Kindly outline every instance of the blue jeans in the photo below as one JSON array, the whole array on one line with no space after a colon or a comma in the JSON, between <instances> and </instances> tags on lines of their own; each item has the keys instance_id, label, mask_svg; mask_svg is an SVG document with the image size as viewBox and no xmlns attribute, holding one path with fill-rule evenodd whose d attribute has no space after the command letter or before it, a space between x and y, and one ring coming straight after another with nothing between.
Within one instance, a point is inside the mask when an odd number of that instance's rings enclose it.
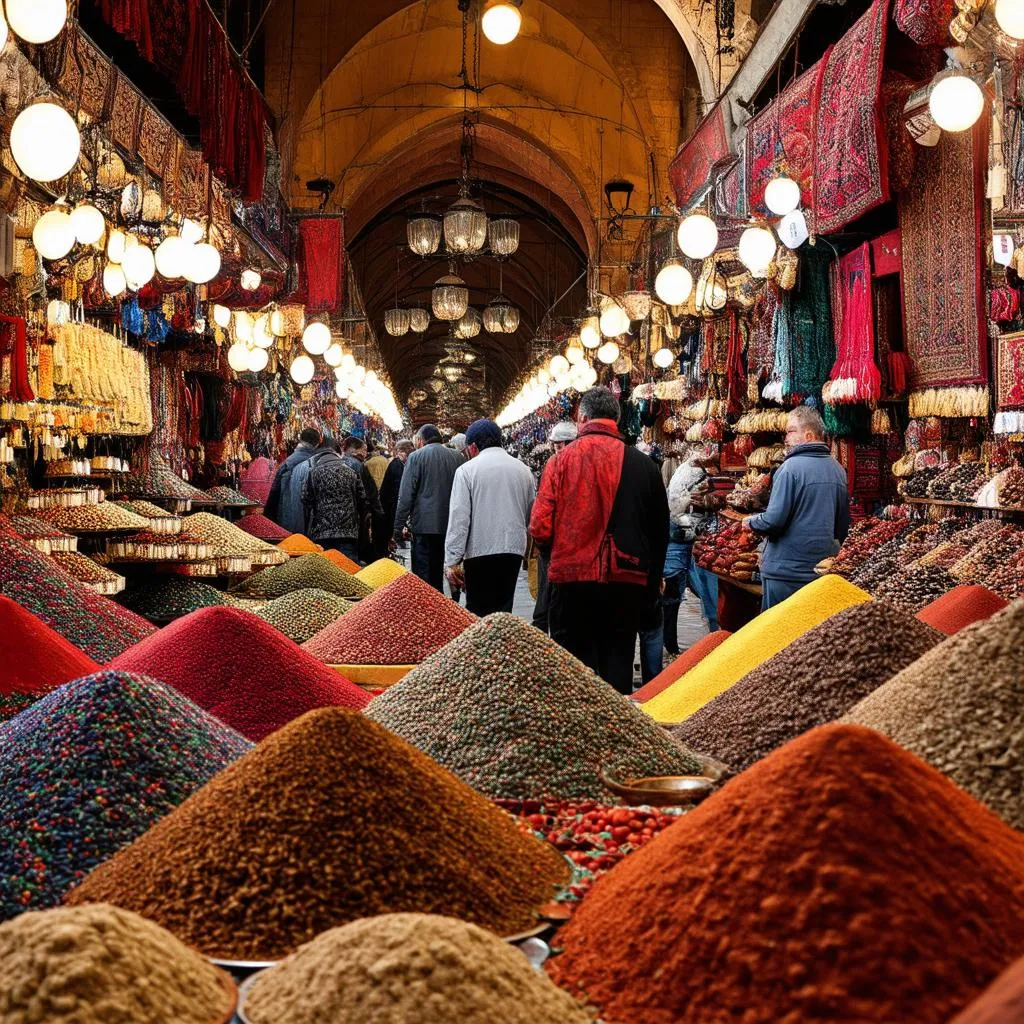
<instances>
[{"instance_id":1,"label":"blue jeans","mask_svg":"<svg viewBox=\"0 0 1024 1024\"><path fill-rule=\"evenodd\" d=\"M641 631L639 635L640 645L641 684L645 685L660 673L663 668L664 618L661 624L652 630Z\"/></svg>"},{"instance_id":2,"label":"blue jeans","mask_svg":"<svg viewBox=\"0 0 1024 1024\"><path fill-rule=\"evenodd\" d=\"M719 629L717 616L718 600L718 578L712 573L692 563L689 573L690 584L701 601L702 613L708 624L709 632L715 632Z\"/></svg>"}]
</instances>

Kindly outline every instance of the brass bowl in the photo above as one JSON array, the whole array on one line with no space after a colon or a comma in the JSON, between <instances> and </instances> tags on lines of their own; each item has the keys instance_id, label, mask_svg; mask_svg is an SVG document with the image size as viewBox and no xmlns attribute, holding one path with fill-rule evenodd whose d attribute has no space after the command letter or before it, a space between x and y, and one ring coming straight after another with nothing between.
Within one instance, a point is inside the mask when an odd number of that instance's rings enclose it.
<instances>
[{"instance_id":1,"label":"brass bowl","mask_svg":"<svg viewBox=\"0 0 1024 1024\"><path fill-rule=\"evenodd\" d=\"M621 782L608 776L604 771L598 770L599 777L607 789L626 800L630 806L670 806L696 803L711 793L715 785L715 780L706 776L672 776L629 779Z\"/></svg>"}]
</instances>

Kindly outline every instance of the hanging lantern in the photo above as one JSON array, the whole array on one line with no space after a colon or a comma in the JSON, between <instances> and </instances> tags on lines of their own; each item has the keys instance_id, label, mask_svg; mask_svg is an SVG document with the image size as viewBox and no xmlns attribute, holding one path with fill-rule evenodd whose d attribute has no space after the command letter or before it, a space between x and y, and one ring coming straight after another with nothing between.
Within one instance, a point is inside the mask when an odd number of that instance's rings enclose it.
<instances>
[{"instance_id":1,"label":"hanging lantern","mask_svg":"<svg viewBox=\"0 0 1024 1024\"><path fill-rule=\"evenodd\" d=\"M107 244L107 257L110 262L116 264L120 264L122 260L127 247L127 237L125 233L119 229L115 229L110 232Z\"/></svg>"},{"instance_id":2,"label":"hanging lantern","mask_svg":"<svg viewBox=\"0 0 1024 1024\"><path fill-rule=\"evenodd\" d=\"M307 384L312 380L315 370L313 361L307 354L301 354L292 361L289 369L289 373L293 381L301 386Z\"/></svg>"},{"instance_id":3,"label":"hanging lantern","mask_svg":"<svg viewBox=\"0 0 1024 1024\"><path fill-rule=\"evenodd\" d=\"M345 352L340 365L340 368L343 372L350 373L354 372L356 368L356 362L354 356L351 352Z\"/></svg>"},{"instance_id":4,"label":"hanging lantern","mask_svg":"<svg viewBox=\"0 0 1024 1024\"><path fill-rule=\"evenodd\" d=\"M238 340L229 347L227 355L229 365L233 371L240 373L248 371L249 367L250 350L246 345Z\"/></svg>"},{"instance_id":5,"label":"hanging lantern","mask_svg":"<svg viewBox=\"0 0 1024 1024\"><path fill-rule=\"evenodd\" d=\"M274 344L276 339L270 328L270 319L269 314L264 314L255 321L252 332L252 344L261 349L270 349Z\"/></svg>"},{"instance_id":6,"label":"hanging lantern","mask_svg":"<svg viewBox=\"0 0 1024 1024\"><path fill-rule=\"evenodd\" d=\"M488 220L484 209L471 199L464 197L456 201L444 215L443 224L445 243L448 251L455 254L475 254L482 250L486 241Z\"/></svg>"},{"instance_id":7,"label":"hanging lantern","mask_svg":"<svg viewBox=\"0 0 1024 1024\"><path fill-rule=\"evenodd\" d=\"M242 289L250 292L258 289L262 282L262 277L260 273L253 269L247 269L242 271L240 278L240 285Z\"/></svg>"},{"instance_id":8,"label":"hanging lantern","mask_svg":"<svg viewBox=\"0 0 1024 1024\"><path fill-rule=\"evenodd\" d=\"M344 353L341 345L337 342L333 342L324 354L324 359L328 366L335 368L340 367Z\"/></svg>"},{"instance_id":9,"label":"hanging lantern","mask_svg":"<svg viewBox=\"0 0 1024 1024\"><path fill-rule=\"evenodd\" d=\"M96 207L86 203L78 206L70 214L72 226L78 242L84 245L95 245L102 239L105 229L105 221L103 215Z\"/></svg>"},{"instance_id":10,"label":"hanging lantern","mask_svg":"<svg viewBox=\"0 0 1024 1024\"><path fill-rule=\"evenodd\" d=\"M164 239L157 248L155 254L156 269L165 279L172 280L184 277L186 266L192 258L192 247L179 236L171 236Z\"/></svg>"},{"instance_id":11,"label":"hanging lantern","mask_svg":"<svg viewBox=\"0 0 1024 1024\"><path fill-rule=\"evenodd\" d=\"M622 305L630 322L645 320L651 311L651 294L645 290L632 290L626 292L622 298Z\"/></svg>"},{"instance_id":12,"label":"hanging lantern","mask_svg":"<svg viewBox=\"0 0 1024 1024\"><path fill-rule=\"evenodd\" d=\"M582 323L580 327L580 340L583 346L587 349L597 349L601 344L601 337L599 319L598 315L589 315Z\"/></svg>"},{"instance_id":13,"label":"hanging lantern","mask_svg":"<svg viewBox=\"0 0 1024 1024\"><path fill-rule=\"evenodd\" d=\"M104 290L110 297L115 298L123 294L127 289L127 284L123 270L118 264L108 263L105 267L103 273L103 284Z\"/></svg>"},{"instance_id":14,"label":"hanging lantern","mask_svg":"<svg viewBox=\"0 0 1024 1024\"><path fill-rule=\"evenodd\" d=\"M694 282L690 272L679 259L670 259L662 267L655 280L655 292L660 300L670 306L679 306L686 302L692 291Z\"/></svg>"},{"instance_id":15,"label":"hanging lantern","mask_svg":"<svg viewBox=\"0 0 1024 1024\"><path fill-rule=\"evenodd\" d=\"M678 230L678 243L684 254L692 259L703 259L712 254L718 243L718 230L714 221L705 214L693 214L683 219Z\"/></svg>"},{"instance_id":16,"label":"hanging lantern","mask_svg":"<svg viewBox=\"0 0 1024 1024\"><path fill-rule=\"evenodd\" d=\"M476 337L480 334L482 322L480 313L474 307L469 307L466 312L457 322L455 328L455 337L461 340L467 340Z\"/></svg>"},{"instance_id":17,"label":"hanging lantern","mask_svg":"<svg viewBox=\"0 0 1024 1024\"><path fill-rule=\"evenodd\" d=\"M182 222L179 234L187 243L194 244L200 242L203 236L203 228L201 224L194 220L185 218Z\"/></svg>"},{"instance_id":18,"label":"hanging lantern","mask_svg":"<svg viewBox=\"0 0 1024 1024\"><path fill-rule=\"evenodd\" d=\"M212 312L212 318L215 324L222 329L227 329L231 322L231 310L227 307L218 304L214 304Z\"/></svg>"},{"instance_id":19,"label":"hanging lantern","mask_svg":"<svg viewBox=\"0 0 1024 1024\"><path fill-rule=\"evenodd\" d=\"M611 365L619 358L620 350L618 345L613 341L608 341L601 345L597 352L597 358L603 363L607 365Z\"/></svg>"},{"instance_id":20,"label":"hanging lantern","mask_svg":"<svg viewBox=\"0 0 1024 1024\"><path fill-rule=\"evenodd\" d=\"M425 256L436 253L440 245L442 233L442 223L440 218L431 214L422 213L410 218L407 222L407 240L410 248L416 255Z\"/></svg>"},{"instance_id":21,"label":"hanging lantern","mask_svg":"<svg viewBox=\"0 0 1024 1024\"><path fill-rule=\"evenodd\" d=\"M929 95L929 110L936 123L944 131L955 133L968 130L977 122L983 111L985 101L983 92L976 82L965 74L955 72L941 77L932 88Z\"/></svg>"},{"instance_id":22,"label":"hanging lantern","mask_svg":"<svg viewBox=\"0 0 1024 1024\"><path fill-rule=\"evenodd\" d=\"M1024 40L1024 7L1019 0L996 0L994 12L996 21L1002 31L1007 35L1016 40Z\"/></svg>"},{"instance_id":23,"label":"hanging lantern","mask_svg":"<svg viewBox=\"0 0 1024 1024\"><path fill-rule=\"evenodd\" d=\"M587 365L585 373L581 375L582 390L586 388L594 386L597 382L598 376L596 369L591 365Z\"/></svg>"},{"instance_id":24,"label":"hanging lantern","mask_svg":"<svg viewBox=\"0 0 1024 1024\"><path fill-rule=\"evenodd\" d=\"M520 226L518 221L510 218L498 218L490 221L488 225L488 239L491 251L495 256L506 257L511 256L518 250L520 239Z\"/></svg>"},{"instance_id":25,"label":"hanging lantern","mask_svg":"<svg viewBox=\"0 0 1024 1024\"><path fill-rule=\"evenodd\" d=\"M129 287L134 291L138 291L152 280L156 272L155 260L153 252L148 246L140 244L131 247L126 251L121 265Z\"/></svg>"},{"instance_id":26,"label":"hanging lantern","mask_svg":"<svg viewBox=\"0 0 1024 1024\"><path fill-rule=\"evenodd\" d=\"M518 36L522 22L522 16L517 4L508 2L499 2L486 9L481 19L481 28L486 38L496 45L505 45L511 42Z\"/></svg>"},{"instance_id":27,"label":"hanging lantern","mask_svg":"<svg viewBox=\"0 0 1024 1024\"><path fill-rule=\"evenodd\" d=\"M606 337L613 338L628 332L630 325L629 318L624 309L617 302L611 301L606 304L599 321L601 333Z\"/></svg>"},{"instance_id":28,"label":"hanging lantern","mask_svg":"<svg viewBox=\"0 0 1024 1024\"><path fill-rule=\"evenodd\" d=\"M561 354L557 354L550 360L549 369L552 375L556 377L568 372L570 368L570 364L567 358Z\"/></svg>"},{"instance_id":29,"label":"hanging lantern","mask_svg":"<svg viewBox=\"0 0 1024 1024\"><path fill-rule=\"evenodd\" d=\"M757 226L752 226L745 229L741 235L738 247L738 257L755 278L763 278L767 276L769 266L774 258L777 250L777 246L775 238L771 231L763 227Z\"/></svg>"},{"instance_id":30,"label":"hanging lantern","mask_svg":"<svg viewBox=\"0 0 1024 1024\"><path fill-rule=\"evenodd\" d=\"M518 328L520 321L519 310L509 302L507 298L499 294L488 304L483 313L483 326L489 333L496 334L504 333L509 334L514 333Z\"/></svg>"},{"instance_id":31,"label":"hanging lantern","mask_svg":"<svg viewBox=\"0 0 1024 1024\"><path fill-rule=\"evenodd\" d=\"M585 353L578 335L573 335L570 339L567 345L564 353L567 360L570 364L575 367L583 364L585 359Z\"/></svg>"},{"instance_id":32,"label":"hanging lantern","mask_svg":"<svg viewBox=\"0 0 1024 1024\"><path fill-rule=\"evenodd\" d=\"M416 333L423 333L428 329L430 320L429 315L425 309L417 307L409 310L410 318L410 329Z\"/></svg>"},{"instance_id":33,"label":"hanging lantern","mask_svg":"<svg viewBox=\"0 0 1024 1024\"><path fill-rule=\"evenodd\" d=\"M266 348L255 348L249 352L248 366L249 372L260 372L266 369L269 363L270 353Z\"/></svg>"},{"instance_id":34,"label":"hanging lantern","mask_svg":"<svg viewBox=\"0 0 1024 1024\"><path fill-rule=\"evenodd\" d=\"M809 233L805 215L798 209L784 216L778 225L777 230L780 240L790 249L796 249L808 239Z\"/></svg>"},{"instance_id":35,"label":"hanging lantern","mask_svg":"<svg viewBox=\"0 0 1024 1024\"><path fill-rule=\"evenodd\" d=\"M450 274L443 277L436 282L432 291L432 304L433 314L436 319L447 321L457 321L464 315L468 307L469 291L464 281L455 274Z\"/></svg>"},{"instance_id":36,"label":"hanging lantern","mask_svg":"<svg viewBox=\"0 0 1024 1024\"><path fill-rule=\"evenodd\" d=\"M315 321L307 325L302 336L302 346L311 355L321 355L325 353L332 343L330 328L324 323Z\"/></svg>"},{"instance_id":37,"label":"hanging lantern","mask_svg":"<svg viewBox=\"0 0 1024 1024\"><path fill-rule=\"evenodd\" d=\"M41 257L48 260L60 260L69 253L75 244L76 239L71 217L64 209L57 207L46 212L37 221L33 228L32 237L33 245Z\"/></svg>"},{"instance_id":38,"label":"hanging lantern","mask_svg":"<svg viewBox=\"0 0 1024 1024\"><path fill-rule=\"evenodd\" d=\"M796 181L784 175L781 175L772 179L766 186L764 196L766 205L769 211L778 216L784 216L797 208L801 200L801 192L800 187Z\"/></svg>"},{"instance_id":39,"label":"hanging lantern","mask_svg":"<svg viewBox=\"0 0 1024 1024\"><path fill-rule=\"evenodd\" d=\"M253 317L247 312L243 310L239 310L234 312L234 335L235 339L248 344L252 341L255 325Z\"/></svg>"},{"instance_id":40,"label":"hanging lantern","mask_svg":"<svg viewBox=\"0 0 1024 1024\"><path fill-rule=\"evenodd\" d=\"M401 337L409 332L411 319L409 310L398 308L387 309L384 318L385 328L390 336L397 337Z\"/></svg>"},{"instance_id":41,"label":"hanging lantern","mask_svg":"<svg viewBox=\"0 0 1024 1024\"><path fill-rule=\"evenodd\" d=\"M220 271L221 259L219 251L212 245L208 243L198 243L192 247L183 275L185 279L195 284L204 284L214 279Z\"/></svg>"},{"instance_id":42,"label":"hanging lantern","mask_svg":"<svg viewBox=\"0 0 1024 1024\"><path fill-rule=\"evenodd\" d=\"M68 8L65 0L7 0L6 5L7 20L11 28L18 37L31 44L42 44L53 40L62 30L67 20Z\"/></svg>"},{"instance_id":43,"label":"hanging lantern","mask_svg":"<svg viewBox=\"0 0 1024 1024\"><path fill-rule=\"evenodd\" d=\"M12 126L9 141L11 152L18 166L27 177L38 182L49 182L62 178L75 167L81 151L81 137L77 124L63 107L49 102L31 104L19 113Z\"/></svg>"},{"instance_id":44,"label":"hanging lantern","mask_svg":"<svg viewBox=\"0 0 1024 1024\"><path fill-rule=\"evenodd\" d=\"M652 361L657 368L664 369L670 367L676 361L676 355L670 348L660 348L652 354Z\"/></svg>"}]
</instances>

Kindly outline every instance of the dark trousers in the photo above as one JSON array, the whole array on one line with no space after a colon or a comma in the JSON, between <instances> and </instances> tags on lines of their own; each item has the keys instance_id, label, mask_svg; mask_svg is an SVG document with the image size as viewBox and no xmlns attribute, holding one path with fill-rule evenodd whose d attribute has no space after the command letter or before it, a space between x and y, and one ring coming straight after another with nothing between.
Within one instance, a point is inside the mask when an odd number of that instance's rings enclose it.
<instances>
[{"instance_id":1,"label":"dark trousers","mask_svg":"<svg viewBox=\"0 0 1024 1024\"><path fill-rule=\"evenodd\" d=\"M441 534L414 534L412 538L411 553L411 567L414 574L442 593L444 576L444 547L445 537Z\"/></svg>"},{"instance_id":2,"label":"dark trousers","mask_svg":"<svg viewBox=\"0 0 1024 1024\"><path fill-rule=\"evenodd\" d=\"M496 554L465 559L464 563L466 599L467 610L481 617L498 612L511 612L517 583L523 560L521 555L511 554Z\"/></svg>"},{"instance_id":3,"label":"dark trousers","mask_svg":"<svg viewBox=\"0 0 1024 1024\"><path fill-rule=\"evenodd\" d=\"M542 552L538 552L537 563L537 595L532 622L532 626L548 634L549 627L550 585L548 579L548 572L549 556Z\"/></svg>"},{"instance_id":4,"label":"dark trousers","mask_svg":"<svg viewBox=\"0 0 1024 1024\"><path fill-rule=\"evenodd\" d=\"M645 588L624 584L571 583L550 585L549 619L552 638L625 696L631 694L633 687L633 668L639 618L650 603L650 597Z\"/></svg>"},{"instance_id":5,"label":"dark trousers","mask_svg":"<svg viewBox=\"0 0 1024 1024\"><path fill-rule=\"evenodd\" d=\"M802 580L794 580L769 577L762 577L762 584L763 593L761 610L765 611L781 603L811 582L813 578Z\"/></svg>"},{"instance_id":6,"label":"dark trousers","mask_svg":"<svg viewBox=\"0 0 1024 1024\"><path fill-rule=\"evenodd\" d=\"M682 592L686 583L686 573L665 578L665 590L661 600L664 620L663 627L663 640L665 649L671 654L676 655L680 653L678 643L678 617L681 604Z\"/></svg>"},{"instance_id":7,"label":"dark trousers","mask_svg":"<svg viewBox=\"0 0 1024 1024\"><path fill-rule=\"evenodd\" d=\"M336 550L340 552L357 563L362 564L359 555L359 544L358 540L349 538L328 538L317 541L323 548Z\"/></svg>"}]
</instances>

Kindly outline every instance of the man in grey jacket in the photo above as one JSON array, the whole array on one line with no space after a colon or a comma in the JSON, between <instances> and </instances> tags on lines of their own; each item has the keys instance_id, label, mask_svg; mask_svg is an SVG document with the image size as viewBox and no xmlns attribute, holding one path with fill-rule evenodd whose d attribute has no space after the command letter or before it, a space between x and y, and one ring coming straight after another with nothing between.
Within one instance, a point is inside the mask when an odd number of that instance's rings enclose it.
<instances>
[{"instance_id":1,"label":"man in grey jacket","mask_svg":"<svg viewBox=\"0 0 1024 1024\"><path fill-rule=\"evenodd\" d=\"M308 426L301 431L296 449L278 468L264 509L265 515L292 533L304 533L306 525L301 495L303 474L296 475L295 470L311 458L321 443L321 431Z\"/></svg>"},{"instance_id":2,"label":"man in grey jacket","mask_svg":"<svg viewBox=\"0 0 1024 1024\"><path fill-rule=\"evenodd\" d=\"M395 522L395 537L401 540L410 533L412 537L411 567L415 574L443 593L444 541L448 524L450 500L455 473L464 461L461 455L443 445L441 435L436 426L428 424L421 427L413 439L417 449L409 456L403 473Z\"/></svg>"},{"instance_id":3,"label":"man in grey jacket","mask_svg":"<svg viewBox=\"0 0 1024 1024\"><path fill-rule=\"evenodd\" d=\"M799 406L790 412L787 423L785 461L774 475L769 506L764 512L744 519L744 526L769 537L762 559L763 611L778 604L815 579L814 567L823 559L835 553L849 530L850 516L846 473L832 457L824 441L825 429L821 416L810 406Z\"/></svg>"},{"instance_id":4,"label":"man in grey jacket","mask_svg":"<svg viewBox=\"0 0 1024 1024\"><path fill-rule=\"evenodd\" d=\"M493 420L480 419L468 428L466 451L469 461L458 469L455 475L445 547L445 572L453 589L465 586L468 610L480 616L502 611L511 612L517 583L527 545L527 530L535 493L533 474L526 466L503 449L501 430Z\"/></svg>"}]
</instances>

